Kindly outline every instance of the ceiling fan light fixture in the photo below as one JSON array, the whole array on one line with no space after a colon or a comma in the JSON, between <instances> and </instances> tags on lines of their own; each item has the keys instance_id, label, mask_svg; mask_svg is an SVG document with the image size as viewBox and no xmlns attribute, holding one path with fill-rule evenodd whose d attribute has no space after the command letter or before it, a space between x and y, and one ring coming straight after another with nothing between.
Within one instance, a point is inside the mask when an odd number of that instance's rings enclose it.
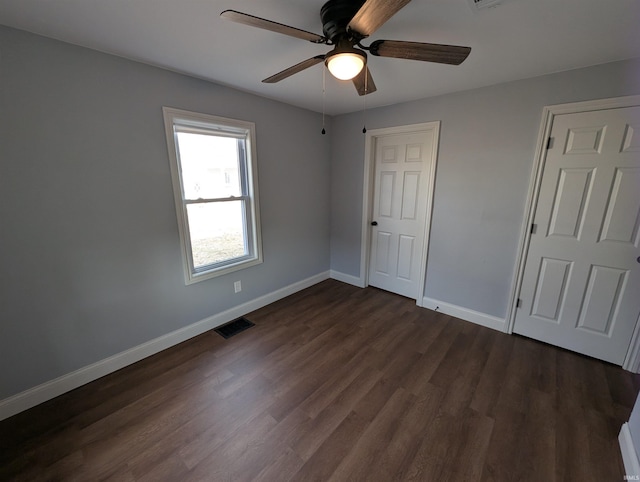
<instances>
[{"instance_id":1,"label":"ceiling fan light fixture","mask_svg":"<svg viewBox=\"0 0 640 482\"><path fill-rule=\"evenodd\" d=\"M366 54L363 52L350 46L347 47L339 46L331 52L326 57L325 63L331 74L339 80L350 80L357 76L362 70L366 62Z\"/></svg>"},{"instance_id":2,"label":"ceiling fan light fixture","mask_svg":"<svg viewBox=\"0 0 640 482\"><path fill-rule=\"evenodd\" d=\"M350 80L360 73L364 66L364 59L359 55L351 53L340 53L333 56L327 60L327 67L333 76L340 80Z\"/></svg>"}]
</instances>

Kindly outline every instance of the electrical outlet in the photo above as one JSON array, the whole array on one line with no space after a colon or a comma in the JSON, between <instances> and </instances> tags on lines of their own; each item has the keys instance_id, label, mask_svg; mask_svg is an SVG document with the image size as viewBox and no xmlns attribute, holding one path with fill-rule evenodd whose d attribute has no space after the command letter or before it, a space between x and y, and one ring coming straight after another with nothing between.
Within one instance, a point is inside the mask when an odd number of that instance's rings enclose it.
<instances>
[{"instance_id":1,"label":"electrical outlet","mask_svg":"<svg viewBox=\"0 0 640 482\"><path fill-rule=\"evenodd\" d=\"M237 293L241 291L242 290L241 281L235 281L234 284L234 292Z\"/></svg>"}]
</instances>

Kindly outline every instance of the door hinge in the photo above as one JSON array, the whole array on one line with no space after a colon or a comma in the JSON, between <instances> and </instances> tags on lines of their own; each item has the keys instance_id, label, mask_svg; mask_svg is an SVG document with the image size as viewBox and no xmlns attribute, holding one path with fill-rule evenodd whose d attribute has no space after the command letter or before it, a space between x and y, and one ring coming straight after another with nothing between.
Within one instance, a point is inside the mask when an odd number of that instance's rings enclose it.
<instances>
[{"instance_id":1,"label":"door hinge","mask_svg":"<svg viewBox=\"0 0 640 482\"><path fill-rule=\"evenodd\" d=\"M516 308L521 308L522 304L522 299L519 298L517 299Z\"/></svg>"},{"instance_id":2,"label":"door hinge","mask_svg":"<svg viewBox=\"0 0 640 482\"><path fill-rule=\"evenodd\" d=\"M537 224L533 223L531 225L530 234L535 234L537 230Z\"/></svg>"},{"instance_id":3,"label":"door hinge","mask_svg":"<svg viewBox=\"0 0 640 482\"><path fill-rule=\"evenodd\" d=\"M547 142L546 149L552 149L553 147L554 142L554 138L553 137L549 137Z\"/></svg>"}]
</instances>

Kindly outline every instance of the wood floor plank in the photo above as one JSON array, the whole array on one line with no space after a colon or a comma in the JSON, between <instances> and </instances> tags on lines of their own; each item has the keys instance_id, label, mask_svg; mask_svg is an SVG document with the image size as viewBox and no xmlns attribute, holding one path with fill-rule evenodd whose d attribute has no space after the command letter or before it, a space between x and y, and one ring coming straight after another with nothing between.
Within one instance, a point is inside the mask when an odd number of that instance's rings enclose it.
<instances>
[{"instance_id":1,"label":"wood floor plank","mask_svg":"<svg viewBox=\"0 0 640 482\"><path fill-rule=\"evenodd\" d=\"M490 442L495 420L471 409L467 409L461 414L455 417L450 435L458 441L454 457L448 457L450 469L448 470L446 479L451 481L462 480L480 480L485 463L486 455Z\"/></svg>"},{"instance_id":2,"label":"wood floor plank","mask_svg":"<svg viewBox=\"0 0 640 482\"><path fill-rule=\"evenodd\" d=\"M360 480L370 480L371 475L369 469L376 459L383 455L389 442L393 439L398 429L398 413L405 413L414 401L416 396L399 387L392 395L382 409L371 422L351 449L347 453L329 479L331 481Z\"/></svg>"},{"instance_id":3,"label":"wood floor plank","mask_svg":"<svg viewBox=\"0 0 640 482\"><path fill-rule=\"evenodd\" d=\"M450 379L446 391L446 395L442 402L444 408L448 413L455 414L462 414L470 405L472 400L483 369L487 362L489 354L488 348L490 337L493 335L486 330L479 330L475 338L470 346L466 355L454 374Z\"/></svg>"},{"instance_id":4,"label":"wood floor plank","mask_svg":"<svg viewBox=\"0 0 640 482\"><path fill-rule=\"evenodd\" d=\"M254 479L254 482L265 482L280 481L284 482L293 480L295 475L305 463L290 447L286 447L282 453L271 462L265 465L265 467L258 473Z\"/></svg>"},{"instance_id":5,"label":"wood floor plank","mask_svg":"<svg viewBox=\"0 0 640 482\"><path fill-rule=\"evenodd\" d=\"M302 481L325 481L329 479L343 459L346 453L348 453L371 422L369 417L352 411L343 421L318 448L315 452L300 468L293 476L291 480Z\"/></svg>"},{"instance_id":6,"label":"wood floor plank","mask_svg":"<svg viewBox=\"0 0 640 482\"><path fill-rule=\"evenodd\" d=\"M411 481L420 481L433 480L435 481L446 480L448 476L447 470L449 470L448 462L452 448L452 444L458 443L451 436L451 424L453 417L444 413L443 411L438 411L435 417L432 418L426 426L417 448L416 453L413 459L404 470L406 475L404 480Z\"/></svg>"},{"instance_id":7,"label":"wood floor plank","mask_svg":"<svg viewBox=\"0 0 640 482\"><path fill-rule=\"evenodd\" d=\"M292 445L303 460L308 460L318 448L342 422L359 402L381 378L381 373L375 369L367 367L343 390L335 395L331 403L310 420L305 430L301 430L293 440Z\"/></svg>"},{"instance_id":8,"label":"wood floor plank","mask_svg":"<svg viewBox=\"0 0 640 482\"><path fill-rule=\"evenodd\" d=\"M370 352L367 348L358 352L340 368L335 370L333 374L298 406L312 418L314 418L328 406L338 399L344 398L342 394L366 369L372 370L368 361L370 356ZM382 372L378 372L381 377Z\"/></svg>"},{"instance_id":9,"label":"wood floor plank","mask_svg":"<svg viewBox=\"0 0 640 482\"><path fill-rule=\"evenodd\" d=\"M277 421L266 412L248 424L244 426L230 437L220 446L205 458L199 461L182 481L225 480L232 481L251 480L250 476L245 473L259 468L253 466L252 459L269 443L266 436L273 427L277 425Z\"/></svg>"},{"instance_id":10,"label":"wood floor plank","mask_svg":"<svg viewBox=\"0 0 640 482\"><path fill-rule=\"evenodd\" d=\"M246 315L256 326L227 340L210 331L0 423L0 480L20 481L85 480L149 481L202 480L325 481L329 480L502 481L587 481L622 480L623 470L617 439L621 425L627 421L640 387L640 377L617 367L523 337L501 333L416 306L415 301L373 288L362 289L329 279Z\"/></svg>"},{"instance_id":11,"label":"wood floor plank","mask_svg":"<svg viewBox=\"0 0 640 482\"><path fill-rule=\"evenodd\" d=\"M424 393L422 398L413 399L405 413L398 421L398 427L393 436L388 442L382 453L369 465L368 470L372 477L381 480L405 480L410 463L415 457L420 446L415 442L423 437L427 427L436 416L441 408L444 392L439 387L431 386L431 390Z\"/></svg>"},{"instance_id":12,"label":"wood floor plank","mask_svg":"<svg viewBox=\"0 0 640 482\"><path fill-rule=\"evenodd\" d=\"M447 355L453 343L457 337L462 327L462 323L456 323L448 316L446 328L442 330L429 346L427 350L416 363L411 374L405 377L403 386L413 393L419 396L425 390L430 391L432 385L430 382L431 378Z\"/></svg>"},{"instance_id":13,"label":"wood floor plank","mask_svg":"<svg viewBox=\"0 0 640 482\"><path fill-rule=\"evenodd\" d=\"M513 336L505 335L493 336L493 344L490 349L489 355L480 375L470 405L470 407L480 413L491 416L495 414L494 408L503 385L513 348Z\"/></svg>"}]
</instances>

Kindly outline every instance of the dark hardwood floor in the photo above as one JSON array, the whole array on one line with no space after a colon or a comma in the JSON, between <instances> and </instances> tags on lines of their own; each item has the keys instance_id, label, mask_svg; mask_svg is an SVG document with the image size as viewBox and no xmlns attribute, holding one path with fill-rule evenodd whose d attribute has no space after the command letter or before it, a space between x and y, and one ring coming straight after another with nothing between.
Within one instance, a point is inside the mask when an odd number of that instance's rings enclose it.
<instances>
[{"instance_id":1,"label":"dark hardwood floor","mask_svg":"<svg viewBox=\"0 0 640 482\"><path fill-rule=\"evenodd\" d=\"M628 418L640 385L638 377L620 368L521 337L510 336L418 307L410 300L371 288L359 289L330 279L246 316L257 325L227 340L211 331L0 423L0 480L237 481L326 481L622 481L623 471L617 438L621 426Z\"/></svg>"}]
</instances>

